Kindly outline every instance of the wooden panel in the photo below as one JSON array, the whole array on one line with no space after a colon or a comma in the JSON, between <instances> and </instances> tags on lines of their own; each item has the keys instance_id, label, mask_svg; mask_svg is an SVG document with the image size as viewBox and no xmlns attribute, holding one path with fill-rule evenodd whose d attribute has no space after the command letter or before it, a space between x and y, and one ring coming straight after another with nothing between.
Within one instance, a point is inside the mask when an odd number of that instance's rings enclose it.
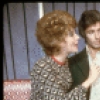
<instances>
[{"instance_id":1,"label":"wooden panel","mask_svg":"<svg viewBox=\"0 0 100 100\"><path fill-rule=\"evenodd\" d=\"M8 17L9 14L7 12L7 6L4 6L3 12L4 16L3 21L3 25L4 27L3 28L4 32L3 30L4 34L3 32L4 42L4 50L5 58L7 66L7 72L9 72L5 74L8 74L8 78L11 79L15 78L14 77L13 63L13 58L12 45L10 35L10 28L9 30L10 25L9 27L10 24L8 20L9 20L9 15ZM7 16L7 14L8 14L8 15ZM5 66L4 65L4 67L5 67Z\"/></svg>"},{"instance_id":2,"label":"wooden panel","mask_svg":"<svg viewBox=\"0 0 100 100\"><path fill-rule=\"evenodd\" d=\"M38 43L34 34L35 34L36 27L36 23L39 18L38 8L38 4L36 3L25 3L25 14L26 18L24 19L26 19L27 31L27 36L28 40L27 38L28 44L28 50L29 58L30 66L28 67L32 68L34 64L43 54L42 49L41 51L41 47Z\"/></svg>"},{"instance_id":3,"label":"wooden panel","mask_svg":"<svg viewBox=\"0 0 100 100\"><path fill-rule=\"evenodd\" d=\"M15 75L16 73L16 78L18 79L22 78L24 79L29 78L28 73L28 67L27 52L27 48L26 41L27 43L25 36L24 17L23 7L22 3L9 3L9 11L10 15L11 31L12 41L13 45L14 61L14 67L16 72Z\"/></svg>"},{"instance_id":4,"label":"wooden panel","mask_svg":"<svg viewBox=\"0 0 100 100\"><path fill-rule=\"evenodd\" d=\"M44 7L44 12L45 14L52 11L53 10L52 7L52 3L43 3Z\"/></svg>"}]
</instances>

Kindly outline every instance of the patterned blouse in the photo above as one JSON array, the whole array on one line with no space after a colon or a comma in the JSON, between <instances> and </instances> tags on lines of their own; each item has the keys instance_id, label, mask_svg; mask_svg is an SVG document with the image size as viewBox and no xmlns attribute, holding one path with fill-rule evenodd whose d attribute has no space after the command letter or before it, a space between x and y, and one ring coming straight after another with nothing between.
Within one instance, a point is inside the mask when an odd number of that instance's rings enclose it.
<instances>
[{"instance_id":1,"label":"patterned blouse","mask_svg":"<svg viewBox=\"0 0 100 100\"><path fill-rule=\"evenodd\" d=\"M41 59L35 64L31 73L31 91L30 100L86 100L86 96L85 98L86 92L87 90L83 87L81 86L83 85L79 85L70 91L69 90L72 84L72 79L71 74L69 70L68 64L60 65L51 58L52 57L45 56L45 57Z\"/></svg>"}]
</instances>

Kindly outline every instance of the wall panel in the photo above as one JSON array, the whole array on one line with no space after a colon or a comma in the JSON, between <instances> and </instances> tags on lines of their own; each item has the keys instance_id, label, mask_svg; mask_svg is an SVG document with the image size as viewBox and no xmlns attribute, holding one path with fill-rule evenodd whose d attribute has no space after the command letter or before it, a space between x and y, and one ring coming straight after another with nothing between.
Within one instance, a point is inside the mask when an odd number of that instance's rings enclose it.
<instances>
[{"instance_id":1,"label":"wall panel","mask_svg":"<svg viewBox=\"0 0 100 100\"><path fill-rule=\"evenodd\" d=\"M33 65L35 62L36 61L43 55L43 52L41 52L41 48L37 41L35 36L34 36L36 28L36 23L39 18L39 13L37 12L38 8L38 4L36 3L26 3L24 4L25 6L25 16L27 31L27 36L28 50L28 57L29 61L28 59L29 63L29 67L28 65L29 69L30 69L34 66ZM28 71L30 72L30 70Z\"/></svg>"},{"instance_id":2,"label":"wall panel","mask_svg":"<svg viewBox=\"0 0 100 100\"><path fill-rule=\"evenodd\" d=\"M80 16L85 9L86 11L86 4L84 3L75 3L75 10L74 8L75 12L75 17L77 21L78 23L78 21L80 17ZM83 38L80 37L79 43L78 46L80 52L85 46L85 43L83 39ZM76 30L76 31L79 35L77 27Z\"/></svg>"},{"instance_id":3,"label":"wall panel","mask_svg":"<svg viewBox=\"0 0 100 100\"><path fill-rule=\"evenodd\" d=\"M25 78L29 78L28 73L28 67L27 52L27 48L26 41L27 43L25 36L25 26L24 19L23 4L21 3L10 3L9 6L10 19L11 27L10 26L11 30L11 34L13 46L14 61L14 65L16 78L18 78L18 79L22 77Z\"/></svg>"},{"instance_id":4,"label":"wall panel","mask_svg":"<svg viewBox=\"0 0 100 100\"><path fill-rule=\"evenodd\" d=\"M44 12L45 14L52 11L53 10L52 3L43 3L44 7Z\"/></svg>"},{"instance_id":5,"label":"wall panel","mask_svg":"<svg viewBox=\"0 0 100 100\"><path fill-rule=\"evenodd\" d=\"M58 10L62 10L66 11L67 9L67 5L66 7L67 3L54 3L54 9Z\"/></svg>"},{"instance_id":6,"label":"wall panel","mask_svg":"<svg viewBox=\"0 0 100 100\"><path fill-rule=\"evenodd\" d=\"M74 10L75 6L74 8L74 3L68 3L67 7L67 11L72 15L75 16Z\"/></svg>"},{"instance_id":7,"label":"wall panel","mask_svg":"<svg viewBox=\"0 0 100 100\"><path fill-rule=\"evenodd\" d=\"M8 79L7 70L7 64L5 59L5 55L3 53L3 79Z\"/></svg>"},{"instance_id":8,"label":"wall panel","mask_svg":"<svg viewBox=\"0 0 100 100\"><path fill-rule=\"evenodd\" d=\"M96 9L100 11L100 2L98 3L96 3Z\"/></svg>"},{"instance_id":9,"label":"wall panel","mask_svg":"<svg viewBox=\"0 0 100 100\"><path fill-rule=\"evenodd\" d=\"M87 3L87 8L88 10L95 9L96 9L96 7L95 3Z\"/></svg>"},{"instance_id":10,"label":"wall panel","mask_svg":"<svg viewBox=\"0 0 100 100\"><path fill-rule=\"evenodd\" d=\"M12 46L11 34L10 31L11 33L10 28L9 17L9 13L6 5L5 4L3 11L4 9L3 16L4 14L3 25L4 27L3 28L4 32L3 30L4 34L3 32L4 42L4 59L5 57L4 61L6 64L4 71L5 70L7 66L7 75L9 76L6 76L10 79L12 79L16 76L14 76L14 72L13 59L13 52L12 48L13 44Z\"/></svg>"}]
</instances>

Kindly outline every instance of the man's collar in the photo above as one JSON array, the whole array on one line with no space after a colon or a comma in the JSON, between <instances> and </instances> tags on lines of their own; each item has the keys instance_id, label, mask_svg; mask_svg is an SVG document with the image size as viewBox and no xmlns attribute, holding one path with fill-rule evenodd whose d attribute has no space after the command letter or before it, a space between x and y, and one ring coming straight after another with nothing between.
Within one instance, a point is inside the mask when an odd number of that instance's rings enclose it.
<instances>
[{"instance_id":1,"label":"man's collar","mask_svg":"<svg viewBox=\"0 0 100 100\"><path fill-rule=\"evenodd\" d=\"M90 51L88 45L86 43L86 53L89 54L90 54ZM99 53L100 53L100 49L99 52L98 50L96 54Z\"/></svg>"}]
</instances>

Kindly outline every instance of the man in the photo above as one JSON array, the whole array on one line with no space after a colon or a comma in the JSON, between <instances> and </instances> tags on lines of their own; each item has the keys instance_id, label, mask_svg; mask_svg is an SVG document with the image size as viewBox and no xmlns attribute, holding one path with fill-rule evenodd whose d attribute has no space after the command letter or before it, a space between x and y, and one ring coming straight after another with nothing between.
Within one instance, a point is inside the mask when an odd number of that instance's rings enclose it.
<instances>
[{"instance_id":1,"label":"man","mask_svg":"<svg viewBox=\"0 0 100 100\"><path fill-rule=\"evenodd\" d=\"M75 55L70 58L69 59L70 71L71 71L74 82L73 83L73 87L75 87L75 86L80 84L86 80L88 78L89 74L89 70L92 64L92 66L100 66L100 12L96 10L87 10L83 12L80 18L78 26L79 32L79 33L85 40L86 46L82 51ZM92 89L93 85L92 87L90 87L87 93L87 100L100 100L100 91L98 87L97 91L96 89ZM99 84L99 86L100 88L100 78L97 79L97 80ZM92 90L94 91L92 93L91 89ZM97 97L96 98L96 99L93 98ZM96 94L97 93L99 94Z\"/></svg>"}]
</instances>

